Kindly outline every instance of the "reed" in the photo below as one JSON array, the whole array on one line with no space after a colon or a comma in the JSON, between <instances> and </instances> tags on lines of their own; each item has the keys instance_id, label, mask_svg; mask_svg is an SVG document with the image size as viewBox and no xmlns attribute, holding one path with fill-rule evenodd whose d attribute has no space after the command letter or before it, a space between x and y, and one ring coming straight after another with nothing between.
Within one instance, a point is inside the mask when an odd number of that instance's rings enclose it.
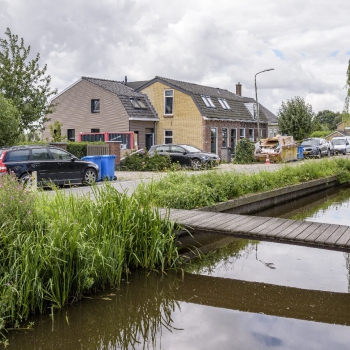
<instances>
[{"instance_id":1,"label":"reed","mask_svg":"<svg viewBox=\"0 0 350 350\"><path fill-rule=\"evenodd\" d=\"M320 161L315 161L311 160L295 166L285 165L278 170L273 172L265 171L249 174L225 171L221 172L212 171L200 174L180 173L170 173L159 181L150 183L144 183L139 186L136 191L147 195L149 199L155 206L182 209L191 209L214 205L216 203L225 201L239 197L247 194L262 192L329 176L336 176L340 182L349 182L350 178L350 159L337 157L330 159L324 159Z\"/></svg>"},{"instance_id":2,"label":"reed","mask_svg":"<svg viewBox=\"0 0 350 350\"><path fill-rule=\"evenodd\" d=\"M29 314L37 312L43 313L50 309L60 308L81 298L83 294L119 285L123 273L135 268L139 268L164 270L175 266L178 256L173 233L175 229L174 224L167 219L162 219L157 210L152 207L146 195L142 194L128 196L124 193L119 193L107 183L93 188L93 195L79 197L59 191L54 195L46 193L30 193L31 203L25 219L19 211L10 212L0 228L0 326L10 325L27 318Z\"/></svg>"}]
</instances>

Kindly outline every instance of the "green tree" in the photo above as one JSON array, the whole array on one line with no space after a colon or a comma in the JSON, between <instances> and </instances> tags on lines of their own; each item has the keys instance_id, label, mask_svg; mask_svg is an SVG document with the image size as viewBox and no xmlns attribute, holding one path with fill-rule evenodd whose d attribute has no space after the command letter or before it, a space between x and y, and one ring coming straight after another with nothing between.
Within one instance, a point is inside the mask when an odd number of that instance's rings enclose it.
<instances>
[{"instance_id":1,"label":"green tree","mask_svg":"<svg viewBox=\"0 0 350 350\"><path fill-rule=\"evenodd\" d=\"M314 124L318 123L319 125L317 129L313 127L313 130L335 130L338 123L341 122L342 117L340 112L335 112L328 110L322 110L324 111L319 111L316 115L314 119Z\"/></svg>"},{"instance_id":2,"label":"green tree","mask_svg":"<svg viewBox=\"0 0 350 350\"><path fill-rule=\"evenodd\" d=\"M349 107L350 101L350 61L349 59L348 66L346 77L347 77L346 82L345 88L347 91L346 97L345 100L344 107L342 115L342 121L344 124L348 124L350 121L350 111Z\"/></svg>"},{"instance_id":3,"label":"green tree","mask_svg":"<svg viewBox=\"0 0 350 350\"><path fill-rule=\"evenodd\" d=\"M281 134L288 135L292 135L295 140L301 140L309 135L312 130L312 122L314 115L311 104L306 104L303 98L298 96L289 100L283 101L281 107L279 108L277 116L279 129Z\"/></svg>"},{"instance_id":4,"label":"green tree","mask_svg":"<svg viewBox=\"0 0 350 350\"><path fill-rule=\"evenodd\" d=\"M0 147L7 146L11 146L15 144L20 134L19 131L19 113L17 109L14 105L12 101L7 99L0 93Z\"/></svg>"},{"instance_id":5,"label":"green tree","mask_svg":"<svg viewBox=\"0 0 350 350\"><path fill-rule=\"evenodd\" d=\"M49 128L52 139L51 141L56 142L60 142L65 140L66 138L66 136L62 136L61 129L62 125L59 121L55 121L54 123L49 125Z\"/></svg>"},{"instance_id":6,"label":"green tree","mask_svg":"<svg viewBox=\"0 0 350 350\"><path fill-rule=\"evenodd\" d=\"M11 99L16 107L20 114L19 127L19 131L22 132L27 129L34 130L41 127L44 122L50 120L45 116L52 113L55 106L48 103L49 98L57 93L57 90L51 91L50 85L51 77L46 75L47 65L40 69L39 64L40 55L38 52L34 59L29 60L30 50L30 46L25 47L23 38L19 41L17 35L13 35L8 27L5 33L7 39L0 38L0 91L7 99Z\"/></svg>"}]
</instances>

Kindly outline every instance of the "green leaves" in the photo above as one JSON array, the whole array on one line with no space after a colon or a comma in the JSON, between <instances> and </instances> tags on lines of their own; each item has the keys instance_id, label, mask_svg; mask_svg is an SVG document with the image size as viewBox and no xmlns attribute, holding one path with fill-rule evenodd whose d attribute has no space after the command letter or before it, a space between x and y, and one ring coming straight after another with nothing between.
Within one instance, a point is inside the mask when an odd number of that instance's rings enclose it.
<instances>
[{"instance_id":1,"label":"green leaves","mask_svg":"<svg viewBox=\"0 0 350 350\"><path fill-rule=\"evenodd\" d=\"M295 140L301 140L308 136L312 129L312 120L314 116L314 113L310 104L306 104L303 98L298 96L296 97L282 102L282 105L279 109L277 117L279 129L282 134L293 136Z\"/></svg>"},{"instance_id":2,"label":"green leaves","mask_svg":"<svg viewBox=\"0 0 350 350\"><path fill-rule=\"evenodd\" d=\"M12 101L13 100L6 99L0 92L0 147L6 146L10 146L14 145L18 138L19 134L19 112Z\"/></svg>"},{"instance_id":3,"label":"green leaves","mask_svg":"<svg viewBox=\"0 0 350 350\"><path fill-rule=\"evenodd\" d=\"M7 39L0 38L0 91L7 99L11 100L16 107L19 113L19 124L18 128L20 133L27 129L34 130L41 127L43 122L48 121L47 115L53 112L55 106L48 103L48 99L57 93L57 90L51 91L50 87L51 79L50 75L45 75L47 68L46 64L41 70L39 64L40 56L39 52L34 59L28 60L30 53L30 46L25 47L23 38L19 40L17 35L12 34L8 27L5 33Z\"/></svg>"}]
</instances>

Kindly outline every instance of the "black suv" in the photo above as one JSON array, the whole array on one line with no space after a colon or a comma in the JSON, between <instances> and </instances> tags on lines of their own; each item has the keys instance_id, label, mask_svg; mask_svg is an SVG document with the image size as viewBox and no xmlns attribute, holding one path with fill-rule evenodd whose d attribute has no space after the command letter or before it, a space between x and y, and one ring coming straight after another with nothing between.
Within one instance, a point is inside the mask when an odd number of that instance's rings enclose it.
<instances>
[{"instance_id":1,"label":"black suv","mask_svg":"<svg viewBox=\"0 0 350 350\"><path fill-rule=\"evenodd\" d=\"M38 184L47 185L51 182L57 185L84 183L82 184L92 184L97 180L99 173L99 169L97 165L91 162L80 160L70 153L54 146L16 146L5 149L0 149L0 174L9 173L13 172L18 178L25 183L30 181L32 173L36 170Z\"/></svg>"},{"instance_id":2,"label":"black suv","mask_svg":"<svg viewBox=\"0 0 350 350\"><path fill-rule=\"evenodd\" d=\"M202 167L211 166L219 164L220 160L217 154L211 153L207 153L193 146L181 144L182 145L170 144L164 144L160 145L156 145L152 146L148 152L149 156L152 156L156 153L160 155L169 155L172 162L176 163L177 162L182 166L191 166L194 170L198 170Z\"/></svg>"}]
</instances>

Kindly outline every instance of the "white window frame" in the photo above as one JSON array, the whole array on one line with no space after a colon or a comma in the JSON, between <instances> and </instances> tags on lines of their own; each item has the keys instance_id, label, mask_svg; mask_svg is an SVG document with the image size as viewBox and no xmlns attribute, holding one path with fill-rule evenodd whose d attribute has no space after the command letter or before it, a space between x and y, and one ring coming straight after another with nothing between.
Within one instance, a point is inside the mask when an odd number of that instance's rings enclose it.
<instances>
[{"instance_id":1,"label":"white window frame","mask_svg":"<svg viewBox=\"0 0 350 350\"><path fill-rule=\"evenodd\" d=\"M173 115L174 109L174 90L172 89L165 89L164 92L164 115ZM166 110L166 105L167 107L166 100L171 98L172 100L172 108L171 113L168 113ZM171 92L172 94L171 96L167 96L166 94L167 92Z\"/></svg>"},{"instance_id":2,"label":"white window frame","mask_svg":"<svg viewBox=\"0 0 350 350\"><path fill-rule=\"evenodd\" d=\"M223 108L224 109L231 109L231 108L227 102L226 99L220 98L218 98L218 100L220 104Z\"/></svg>"},{"instance_id":3,"label":"white window frame","mask_svg":"<svg viewBox=\"0 0 350 350\"><path fill-rule=\"evenodd\" d=\"M173 142L173 130L164 130L164 144L172 144ZM166 135L167 132L171 133L171 137L170 135ZM171 142L167 142L167 140L169 140L170 138Z\"/></svg>"},{"instance_id":4,"label":"white window frame","mask_svg":"<svg viewBox=\"0 0 350 350\"><path fill-rule=\"evenodd\" d=\"M240 133L239 138L241 139L245 138L245 128L240 128ZM243 130L243 136L241 132L241 131Z\"/></svg>"},{"instance_id":5,"label":"white window frame","mask_svg":"<svg viewBox=\"0 0 350 350\"><path fill-rule=\"evenodd\" d=\"M230 131L230 145L231 149L236 149L237 143L237 128L231 128ZM235 141L234 145L232 145L232 130L235 130Z\"/></svg>"},{"instance_id":6,"label":"white window frame","mask_svg":"<svg viewBox=\"0 0 350 350\"><path fill-rule=\"evenodd\" d=\"M227 129L227 127L223 127L222 130L222 147L226 147L230 146L229 145L228 127ZM223 141L225 138L226 140L226 145L224 146ZM224 130L226 130L226 137L224 137Z\"/></svg>"},{"instance_id":7,"label":"white window frame","mask_svg":"<svg viewBox=\"0 0 350 350\"><path fill-rule=\"evenodd\" d=\"M201 95L201 97L206 106L206 107L211 108L216 108L215 104L212 102L214 101L212 101L210 96Z\"/></svg>"},{"instance_id":8,"label":"white window frame","mask_svg":"<svg viewBox=\"0 0 350 350\"><path fill-rule=\"evenodd\" d=\"M250 141L254 142L255 137L254 136L254 128L249 128L248 131L248 136ZM249 136L251 130L252 134L252 137Z\"/></svg>"},{"instance_id":9,"label":"white window frame","mask_svg":"<svg viewBox=\"0 0 350 350\"><path fill-rule=\"evenodd\" d=\"M210 146L211 152L216 153L218 152L218 128L214 127L213 127L209 130L211 131L210 136ZM211 146L211 135L213 130L215 130L215 152L212 151Z\"/></svg>"}]
</instances>

